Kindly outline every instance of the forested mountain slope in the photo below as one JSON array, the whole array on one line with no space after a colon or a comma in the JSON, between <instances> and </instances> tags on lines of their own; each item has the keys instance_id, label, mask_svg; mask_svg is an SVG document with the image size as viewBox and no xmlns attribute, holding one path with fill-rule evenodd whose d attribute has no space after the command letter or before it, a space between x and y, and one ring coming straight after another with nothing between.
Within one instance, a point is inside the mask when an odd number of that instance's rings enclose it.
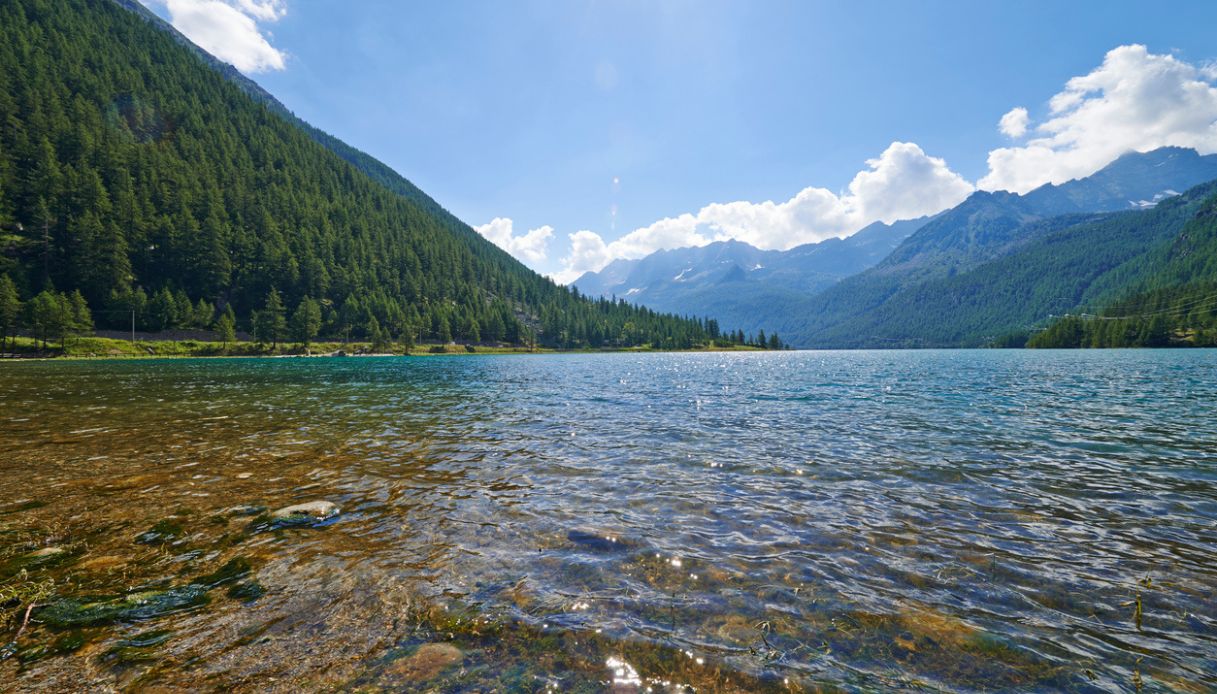
<instances>
[{"instance_id":1,"label":"forested mountain slope","mask_svg":"<svg viewBox=\"0 0 1217 694\"><path fill-rule=\"evenodd\" d=\"M590 302L533 273L441 208L384 166L285 115L284 110L256 98L158 24L109 0L11 0L0 5L0 274L10 275L24 299L46 288L82 292L99 324L129 325L132 310L143 329L158 330L231 310L242 323L276 291L288 309L308 299L321 306L324 333L359 338L381 329L433 339L524 341L532 334L543 343L560 346L654 344L679 348L707 338L704 324L608 301Z\"/></svg>"},{"instance_id":2,"label":"forested mountain slope","mask_svg":"<svg viewBox=\"0 0 1217 694\"><path fill-rule=\"evenodd\" d=\"M1217 194L1207 199L1177 235L1160 244L1149 253L1125 282L1096 300L1083 305L1074 314L1058 319L1045 330L1034 335L1029 344L1036 347L1122 347L1217 346ZM1112 295L1119 295L1100 310L1090 309Z\"/></svg>"},{"instance_id":3,"label":"forested mountain slope","mask_svg":"<svg viewBox=\"0 0 1217 694\"><path fill-rule=\"evenodd\" d=\"M299 118L275 97L232 66L216 58L194 44L171 25L146 8L137 0L112 0L118 5L134 13L160 30L167 33L178 43L194 53L214 70L250 96L290 121L316 141L337 154L376 181L411 200L437 217L450 228L460 233L476 233L418 187L385 164L370 155L315 127Z\"/></svg>"},{"instance_id":4,"label":"forested mountain slope","mask_svg":"<svg viewBox=\"0 0 1217 694\"><path fill-rule=\"evenodd\" d=\"M1150 209L1086 217L1064 216L1037 223L1033 239L1019 246L1017 250L958 273L942 275L898 289L874 307L824 329L812 339L812 345L920 347L929 346L981 346L1020 334L1026 335L1050 319L1079 307L1108 301L1153 273L1155 253L1174 239L1213 203L1217 183L1209 183L1167 200Z\"/></svg>"}]
</instances>

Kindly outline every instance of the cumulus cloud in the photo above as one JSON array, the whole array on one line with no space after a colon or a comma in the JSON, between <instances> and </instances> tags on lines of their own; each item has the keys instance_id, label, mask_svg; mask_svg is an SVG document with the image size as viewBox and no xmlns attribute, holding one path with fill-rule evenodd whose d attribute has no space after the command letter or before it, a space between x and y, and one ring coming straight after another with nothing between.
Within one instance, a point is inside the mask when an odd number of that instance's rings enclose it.
<instances>
[{"instance_id":1,"label":"cumulus cloud","mask_svg":"<svg viewBox=\"0 0 1217 694\"><path fill-rule=\"evenodd\" d=\"M287 13L284 0L140 0L149 5L158 4L167 9L171 24L201 48L245 73L253 73L285 69L286 55L270 43L259 22L275 22Z\"/></svg>"},{"instance_id":2,"label":"cumulus cloud","mask_svg":"<svg viewBox=\"0 0 1217 694\"><path fill-rule=\"evenodd\" d=\"M695 212L665 218L606 243L596 232L583 230L570 235L572 252L562 260L562 269L553 276L560 283L571 283L586 271L598 271L614 259L638 259L662 249L696 246L731 239L743 241L760 248L784 250L799 245L848 235L875 221L891 222L933 214L958 204L974 190L972 185L948 167L943 159L929 156L914 143L893 142L878 158L866 161L868 168L855 175L846 192L838 194L823 188L807 187L787 201L712 203Z\"/></svg>"},{"instance_id":3,"label":"cumulus cloud","mask_svg":"<svg viewBox=\"0 0 1217 694\"><path fill-rule=\"evenodd\" d=\"M1190 147L1204 153L1217 152L1217 72L1212 65L1193 65L1169 55L1150 53L1144 45L1126 45L1108 51L1102 64L1090 73L1070 79L1063 90L1048 101L1049 114L1046 120L1030 129L1029 117L1013 115L1019 108L1003 116L1000 127L1008 135L1020 125L1036 134L1023 145L992 150L988 157L989 172L978 184L981 189L1024 193L1046 183L1059 183L1090 175L1127 151L1148 151L1165 146Z\"/></svg>"},{"instance_id":4,"label":"cumulus cloud","mask_svg":"<svg viewBox=\"0 0 1217 694\"><path fill-rule=\"evenodd\" d=\"M524 262L539 263L546 260L549 240L553 235L553 229L548 225L533 229L520 236L514 235L512 219L497 217L490 222L473 228L480 234L516 258Z\"/></svg>"},{"instance_id":5,"label":"cumulus cloud","mask_svg":"<svg viewBox=\"0 0 1217 694\"><path fill-rule=\"evenodd\" d=\"M1023 107L1016 107L1005 114L1001 119L999 123L999 131L1011 138L1017 138L1021 137L1026 133L1029 122L1029 113L1027 109Z\"/></svg>"}]
</instances>

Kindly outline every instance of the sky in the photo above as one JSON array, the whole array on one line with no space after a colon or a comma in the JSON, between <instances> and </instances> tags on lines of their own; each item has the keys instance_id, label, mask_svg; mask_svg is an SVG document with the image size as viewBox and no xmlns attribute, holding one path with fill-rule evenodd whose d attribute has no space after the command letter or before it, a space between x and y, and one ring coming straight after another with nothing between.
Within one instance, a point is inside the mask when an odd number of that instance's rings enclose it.
<instances>
[{"instance_id":1,"label":"sky","mask_svg":"<svg viewBox=\"0 0 1217 694\"><path fill-rule=\"evenodd\" d=\"M402 0L141 0L194 41L258 82L301 118L387 163L493 242L531 267L565 284L618 258L639 258L657 250L737 238L762 248L782 249L852 233L872 222L914 218L952 207L976 189L1023 191L1088 175L1126 151L1177 145L1217 153L1217 2L1170 3L998 1L852 2L707 0L406 2Z\"/></svg>"}]
</instances>

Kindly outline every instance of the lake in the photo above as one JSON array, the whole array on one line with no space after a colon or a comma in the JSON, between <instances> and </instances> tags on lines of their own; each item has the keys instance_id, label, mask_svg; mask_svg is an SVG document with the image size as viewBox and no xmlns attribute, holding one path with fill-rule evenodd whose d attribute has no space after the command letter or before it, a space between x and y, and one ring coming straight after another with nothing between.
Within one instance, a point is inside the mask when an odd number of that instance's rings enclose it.
<instances>
[{"instance_id":1,"label":"lake","mask_svg":"<svg viewBox=\"0 0 1217 694\"><path fill-rule=\"evenodd\" d=\"M9 589L34 590L40 606L0 667L0 689L188 688L213 690L698 691L1214 691L1217 687L1217 363L1212 350L1187 351L956 351L637 354L300 359L0 363L0 578ZM275 508L312 501L330 501L342 510L332 517L275 519ZM4 639L11 639L25 612L10 601Z\"/></svg>"}]
</instances>

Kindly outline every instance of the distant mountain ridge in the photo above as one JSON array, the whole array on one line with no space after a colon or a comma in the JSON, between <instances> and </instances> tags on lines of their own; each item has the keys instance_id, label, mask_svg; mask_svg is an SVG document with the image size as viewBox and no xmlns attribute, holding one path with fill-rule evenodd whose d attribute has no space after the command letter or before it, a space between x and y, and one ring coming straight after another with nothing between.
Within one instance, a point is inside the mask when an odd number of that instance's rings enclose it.
<instances>
[{"instance_id":1,"label":"distant mountain ridge","mask_svg":"<svg viewBox=\"0 0 1217 694\"><path fill-rule=\"evenodd\" d=\"M1075 272L1090 273L1111 260L1097 251L1105 247L1103 234L1119 231L1128 249L1146 250L1140 245L1150 234L1136 235L1137 227L1158 218L1149 212L1172 201L1175 191L1185 191L1217 178L1217 155L1200 156L1193 150L1165 148L1146 153L1132 153L1122 156L1092 176L1056 186L1044 186L1023 196L1006 192L978 192L918 230L875 267L840 282L787 315L788 322L778 326L793 344L812 347L955 346L980 344L996 332L1023 327L1027 321L1042 317L1008 306L1020 321L984 320L965 330L960 326L973 319L940 305L950 297L956 307L971 305L969 317L993 309L976 301L1004 279L1003 258L1026 262L1054 241L1088 229L1095 252L1088 259L1086 247L1070 248L1068 258L1076 264ZM1026 283L1045 286L1059 279L1051 274L1062 271L1055 259L1044 255L1022 273ZM1055 297L1054 310L1063 311L1078 303L1082 295ZM935 315L936 324L917 325L908 314ZM943 322L961 322L958 330L944 330ZM1132 257L1109 248L1125 262ZM946 283L965 293L953 295ZM1119 219L1107 219L1120 210ZM1016 295L1022 288L1009 286Z\"/></svg>"},{"instance_id":2,"label":"distant mountain ridge","mask_svg":"<svg viewBox=\"0 0 1217 694\"><path fill-rule=\"evenodd\" d=\"M886 224L876 221L851 236L798 246L786 251L762 250L737 240L715 242L705 246L659 251L639 260L615 260L599 272L584 273L573 285L586 295L623 298L660 311L716 316L725 329L770 330L777 312L879 262L903 240L927 222L929 217Z\"/></svg>"},{"instance_id":3,"label":"distant mountain ridge","mask_svg":"<svg viewBox=\"0 0 1217 694\"><path fill-rule=\"evenodd\" d=\"M1130 153L1122 156L1091 176L1058 185L1048 184L1023 195L1002 191L974 193L959 205L945 212L907 239L875 268L876 273L889 274L899 270L918 274L928 268L944 272L958 271L1009 252L1029 241L1045 228L1027 226L1034 222L1063 215L1125 211L1151 207L1155 201L1217 178L1217 155L1200 156L1195 150L1169 147L1145 153Z\"/></svg>"},{"instance_id":4,"label":"distant mountain ridge","mask_svg":"<svg viewBox=\"0 0 1217 694\"><path fill-rule=\"evenodd\" d=\"M1068 227L1097 220L1106 213L1151 209L1161 201L1217 177L1217 155L1203 156L1190 149L1167 147L1149 152L1125 154L1090 176L1060 184L1048 184L1022 195L1001 191L977 191L955 207L932 217L886 224L877 222L850 236L797 247L786 251L764 251L738 241L716 242L703 247L660 251L639 260L616 260L598 272L585 273L573 285L586 295L623 298L656 310L716 316L725 328L779 332L793 344L804 346L838 346L858 343L833 326L865 322L864 315L879 308L903 291L923 283L966 273ZM881 335L867 346L879 346L917 339L912 336Z\"/></svg>"},{"instance_id":5,"label":"distant mountain ridge","mask_svg":"<svg viewBox=\"0 0 1217 694\"><path fill-rule=\"evenodd\" d=\"M1029 192L1024 196L1041 214L1051 215L1075 212L1116 211L1145 208L1166 197L1176 195L1202 182L1217 179L1217 155L1200 155L1195 149L1176 147L1165 147L1147 152L1128 152L1092 175L1057 185L1048 184Z\"/></svg>"}]
</instances>

